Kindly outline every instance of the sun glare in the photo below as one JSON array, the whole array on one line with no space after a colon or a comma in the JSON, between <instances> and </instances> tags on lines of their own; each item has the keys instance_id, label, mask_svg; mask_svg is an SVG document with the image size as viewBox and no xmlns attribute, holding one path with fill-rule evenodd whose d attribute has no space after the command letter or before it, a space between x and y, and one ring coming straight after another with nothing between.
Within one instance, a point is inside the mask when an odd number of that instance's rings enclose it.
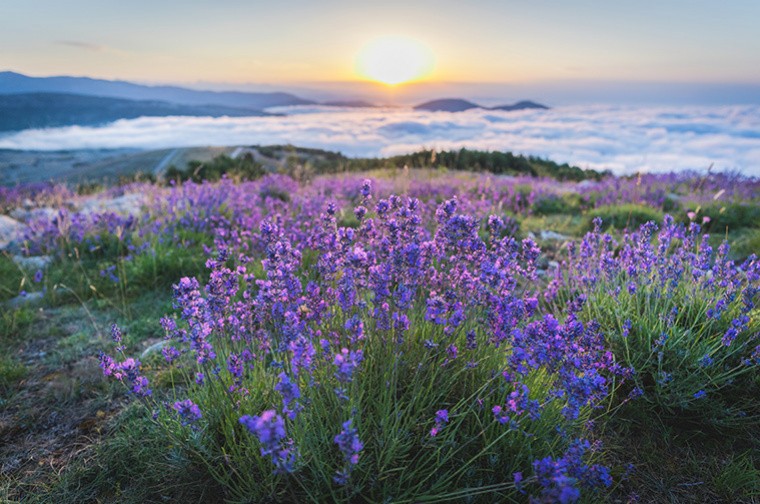
<instances>
[{"instance_id":1,"label":"sun glare","mask_svg":"<svg viewBox=\"0 0 760 504\"><path fill-rule=\"evenodd\" d=\"M361 50L357 57L357 72L361 77L391 85L395 85L425 77L433 68L433 55L424 45L417 41L406 37L396 36L385 36L371 41Z\"/></svg>"}]
</instances>

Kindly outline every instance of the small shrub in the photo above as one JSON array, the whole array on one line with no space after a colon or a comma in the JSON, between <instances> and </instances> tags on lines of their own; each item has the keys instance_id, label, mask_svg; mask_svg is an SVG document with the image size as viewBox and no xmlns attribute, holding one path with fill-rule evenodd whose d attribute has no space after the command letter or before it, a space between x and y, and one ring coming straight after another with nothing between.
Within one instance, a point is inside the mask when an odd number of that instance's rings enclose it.
<instances>
[{"instance_id":1,"label":"small shrub","mask_svg":"<svg viewBox=\"0 0 760 504\"><path fill-rule=\"evenodd\" d=\"M667 213L674 215L681 209L682 205L680 201L675 195L669 195L664 198L662 206L662 210Z\"/></svg>"},{"instance_id":2,"label":"small shrub","mask_svg":"<svg viewBox=\"0 0 760 504\"><path fill-rule=\"evenodd\" d=\"M260 195L263 199L271 198L279 200L285 203L290 202L290 196L287 190L277 187L272 184L269 184L261 188Z\"/></svg>"},{"instance_id":3,"label":"small shrub","mask_svg":"<svg viewBox=\"0 0 760 504\"><path fill-rule=\"evenodd\" d=\"M539 216L561 214L571 214L580 212L581 208L581 199L579 195L575 194L565 194L563 195L548 195L536 199L532 207L532 213Z\"/></svg>"},{"instance_id":4,"label":"small shrub","mask_svg":"<svg viewBox=\"0 0 760 504\"><path fill-rule=\"evenodd\" d=\"M698 208L684 214L682 221L686 222L693 220L698 223L702 224L704 229L713 233L724 233L727 231L735 231L744 228L760 228L760 204L742 203L734 203L725 205L712 205Z\"/></svg>"},{"instance_id":5,"label":"small shrub","mask_svg":"<svg viewBox=\"0 0 760 504\"><path fill-rule=\"evenodd\" d=\"M751 255L760 253L760 229L746 229L746 228L734 233L729 233L729 239L732 244L731 249L731 253L734 259L741 262Z\"/></svg>"}]
</instances>

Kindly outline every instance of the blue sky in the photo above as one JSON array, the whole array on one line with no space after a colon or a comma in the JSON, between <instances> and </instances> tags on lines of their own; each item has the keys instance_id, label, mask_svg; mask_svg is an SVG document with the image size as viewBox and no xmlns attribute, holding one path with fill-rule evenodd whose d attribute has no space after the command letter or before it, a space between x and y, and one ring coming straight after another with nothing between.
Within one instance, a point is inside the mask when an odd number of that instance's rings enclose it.
<instances>
[{"instance_id":1,"label":"blue sky","mask_svg":"<svg viewBox=\"0 0 760 504\"><path fill-rule=\"evenodd\" d=\"M240 86L251 83L294 84L357 81L357 56L363 45L380 36L399 35L419 41L433 54L432 71L424 77L427 83L503 83L513 85L574 81L704 83L760 85L760 1L739 0L713 1L698 0L642 1L516 1L478 0L466 2L449 0L360 2L345 0L304 1L181 0L69 0L3 0L0 21L0 68L35 75L78 75L149 82L231 84Z\"/></svg>"}]
</instances>

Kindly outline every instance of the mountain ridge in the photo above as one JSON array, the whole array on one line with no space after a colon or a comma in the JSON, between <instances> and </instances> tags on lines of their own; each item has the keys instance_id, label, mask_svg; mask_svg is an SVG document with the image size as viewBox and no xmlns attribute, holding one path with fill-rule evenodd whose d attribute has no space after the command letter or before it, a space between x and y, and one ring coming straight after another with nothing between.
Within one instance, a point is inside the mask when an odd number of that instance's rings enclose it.
<instances>
[{"instance_id":1,"label":"mountain ridge","mask_svg":"<svg viewBox=\"0 0 760 504\"><path fill-rule=\"evenodd\" d=\"M154 100L134 100L67 93L41 93L0 94L0 131L18 131L26 129L56 127L79 125L84 126L96 126L122 119L134 119L138 117L164 117L171 116L220 117L224 116L233 117L267 116L274 115L257 110L229 107L218 105L186 105Z\"/></svg>"},{"instance_id":2,"label":"mountain ridge","mask_svg":"<svg viewBox=\"0 0 760 504\"><path fill-rule=\"evenodd\" d=\"M318 103L289 93L279 92L206 91L166 85L156 86L143 85L121 80L94 79L89 77L56 76L46 77L32 77L10 71L2 71L0 75L0 95L31 93L63 93L133 100L153 100L186 105L215 105L260 110L272 107L300 105L312 105Z\"/></svg>"}]
</instances>

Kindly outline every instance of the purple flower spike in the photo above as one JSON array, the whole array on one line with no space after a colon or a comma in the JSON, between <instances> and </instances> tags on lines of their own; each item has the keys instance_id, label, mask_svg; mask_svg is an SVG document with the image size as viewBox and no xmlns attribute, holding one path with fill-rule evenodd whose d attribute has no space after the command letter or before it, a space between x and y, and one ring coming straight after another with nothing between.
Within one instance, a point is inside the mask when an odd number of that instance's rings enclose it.
<instances>
[{"instance_id":1,"label":"purple flower spike","mask_svg":"<svg viewBox=\"0 0 760 504\"><path fill-rule=\"evenodd\" d=\"M275 473L292 472L294 468L296 457L295 451L286 442L286 432L284 419L277 414L274 410L266 410L259 416L252 416L246 415L240 418L240 423L248 429L252 434L256 435L261 445L260 450L261 456L270 457L275 467Z\"/></svg>"},{"instance_id":2,"label":"purple flower spike","mask_svg":"<svg viewBox=\"0 0 760 504\"><path fill-rule=\"evenodd\" d=\"M175 402L172 408L177 411L180 417L182 425L190 425L196 422L202 418L202 415L199 407L189 399L185 399L187 400Z\"/></svg>"},{"instance_id":3,"label":"purple flower spike","mask_svg":"<svg viewBox=\"0 0 760 504\"><path fill-rule=\"evenodd\" d=\"M357 429L352 427L353 420L351 419L343 423L341 432L335 436L334 441L338 446L344 457L345 466L342 470L338 472L334 479L337 483L343 485L347 484L352 470L358 464L360 453L364 446L359 438Z\"/></svg>"}]
</instances>

